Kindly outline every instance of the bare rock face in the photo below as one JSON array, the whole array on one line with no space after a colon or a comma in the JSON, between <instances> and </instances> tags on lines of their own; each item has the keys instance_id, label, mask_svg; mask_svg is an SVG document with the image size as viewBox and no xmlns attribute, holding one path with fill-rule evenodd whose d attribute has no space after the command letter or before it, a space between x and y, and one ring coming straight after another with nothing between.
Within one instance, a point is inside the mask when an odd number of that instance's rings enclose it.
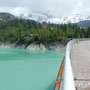
<instances>
[{"instance_id":1,"label":"bare rock face","mask_svg":"<svg viewBox=\"0 0 90 90\"><path fill-rule=\"evenodd\" d=\"M12 43L8 41L9 42L0 42L0 48L20 48L24 49L25 47L25 45L17 45L16 43Z\"/></svg>"},{"instance_id":2,"label":"bare rock face","mask_svg":"<svg viewBox=\"0 0 90 90\"><path fill-rule=\"evenodd\" d=\"M35 44L30 44L29 47L28 45L26 49L33 50L46 50L45 46L42 44L39 45Z\"/></svg>"},{"instance_id":3,"label":"bare rock face","mask_svg":"<svg viewBox=\"0 0 90 90\"><path fill-rule=\"evenodd\" d=\"M60 51L64 51L65 49L65 47L61 45L53 45L55 46L51 45L46 48L49 50Z\"/></svg>"},{"instance_id":4,"label":"bare rock face","mask_svg":"<svg viewBox=\"0 0 90 90\"><path fill-rule=\"evenodd\" d=\"M47 47L45 48L49 50L60 51L65 51L65 47L67 46L61 44L57 42L52 43L48 44L44 47Z\"/></svg>"},{"instance_id":5,"label":"bare rock face","mask_svg":"<svg viewBox=\"0 0 90 90\"><path fill-rule=\"evenodd\" d=\"M0 43L0 48L14 48L14 45L16 44L12 44L9 42L3 42L5 43L1 42Z\"/></svg>"},{"instance_id":6,"label":"bare rock face","mask_svg":"<svg viewBox=\"0 0 90 90\"><path fill-rule=\"evenodd\" d=\"M45 44L47 45L40 43L42 44L30 44L30 45L26 47L26 49L35 50L48 50L61 51L65 51L65 46L54 43L55 44Z\"/></svg>"},{"instance_id":7,"label":"bare rock face","mask_svg":"<svg viewBox=\"0 0 90 90\"><path fill-rule=\"evenodd\" d=\"M23 49L36 50L48 50L61 51L65 51L65 46L55 43L53 44L46 44L46 45L41 43L39 44L33 43L27 46L28 45L22 44L12 43L8 41L9 42L0 42L0 48L16 48Z\"/></svg>"}]
</instances>

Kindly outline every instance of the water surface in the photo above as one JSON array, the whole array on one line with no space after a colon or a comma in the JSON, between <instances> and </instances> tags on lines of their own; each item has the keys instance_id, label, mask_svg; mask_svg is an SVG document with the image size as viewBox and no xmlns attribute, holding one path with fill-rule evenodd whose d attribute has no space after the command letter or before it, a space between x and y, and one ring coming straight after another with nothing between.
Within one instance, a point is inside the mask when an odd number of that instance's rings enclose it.
<instances>
[{"instance_id":1,"label":"water surface","mask_svg":"<svg viewBox=\"0 0 90 90\"><path fill-rule=\"evenodd\" d=\"M8 48L10 49L1 48L0 51L0 90L53 90L58 73L60 66L62 60L64 56L64 52L48 51L50 50L44 51L35 51L20 49L16 49Z\"/></svg>"}]
</instances>

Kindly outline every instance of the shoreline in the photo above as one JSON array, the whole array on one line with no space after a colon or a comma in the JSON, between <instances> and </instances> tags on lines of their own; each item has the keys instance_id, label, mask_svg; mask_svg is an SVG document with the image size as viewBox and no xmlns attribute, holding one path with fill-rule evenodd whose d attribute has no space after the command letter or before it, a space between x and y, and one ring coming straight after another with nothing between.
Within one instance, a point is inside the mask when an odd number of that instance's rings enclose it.
<instances>
[{"instance_id":1,"label":"shoreline","mask_svg":"<svg viewBox=\"0 0 90 90\"><path fill-rule=\"evenodd\" d=\"M47 44L39 43L41 44L34 43L28 44L30 45L20 44L8 42L0 42L0 48L15 48L22 49L35 50L47 50L60 51L65 51L66 45L64 45L58 42L55 42Z\"/></svg>"}]
</instances>

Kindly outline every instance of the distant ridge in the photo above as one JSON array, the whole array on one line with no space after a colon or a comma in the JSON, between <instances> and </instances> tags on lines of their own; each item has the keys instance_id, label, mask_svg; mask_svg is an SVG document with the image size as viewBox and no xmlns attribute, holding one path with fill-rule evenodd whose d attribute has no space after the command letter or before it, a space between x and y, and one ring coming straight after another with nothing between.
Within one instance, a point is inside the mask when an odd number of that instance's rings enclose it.
<instances>
[{"instance_id":1,"label":"distant ridge","mask_svg":"<svg viewBox=\"0 0 90 90\"><path fill-rule=\"evenodd\" d=\"M78 14L73 15L64 17L55 17L53 16L40 13L32 13L28 14L21 14L18 16L19 18L30 19L34 20L38 22L41 22L46 21L48 24L48 22L56 24L64 24L73 23L77 23L81 21L88 20L90 20L90 17L86 17Z\"/></svg>"},{"instance_id":2,"label":"distant ridge","mask_svg":"<svg viewBox=\"0 0 90 90\"><path fill-rule=\"evenodd\" d=\"M56 24L62 24L75 23L79 25L81 27L90 27L90 17L85 17L78 14L77 14L73 16L69 16L60 18L56 18L47 14L32 14L34 13L28 14L22 14L18 16L15 16L9 13L5 12L0 12L0 23L3 22L10 20L17 19L21 19L19 18L24 19L35 20L35 21L43 23L42 22L44 21L48 23L48 22Z\"/></svg>"},{"instance_id":3,"label":"distant ridge","mask_svg":"<svg viewBox=\"0 0 90 90\"><path fill-rule=\"evenodd\" d=\"M90 20L83 20L85 21L81 21L77 24L81 27L90 27Z\"/></svg>"},{"instance_id":4,"label":"distant ridge","mask_svg":"<svg viewBox=\"0 0 90 90\"><path fill-rule=\"evenodd\" d=\"M9 13L4 12L0 12L0 21L5 21L12 20L16 18L15 16Z\"/></svg>"}]
</instances>

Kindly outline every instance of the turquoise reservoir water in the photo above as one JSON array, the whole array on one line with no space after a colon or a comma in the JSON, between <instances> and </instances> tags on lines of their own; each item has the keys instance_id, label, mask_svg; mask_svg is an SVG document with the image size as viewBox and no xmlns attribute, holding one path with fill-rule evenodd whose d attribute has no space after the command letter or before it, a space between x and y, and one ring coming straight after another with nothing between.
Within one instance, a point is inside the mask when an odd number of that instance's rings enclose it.
<instances>
[{"instance_id":1,"label":"turquoise reservoir water","mask_svg":"<svg viewBox=\"0 0 90 90\"><path fill-rule=\"evenodd\" d=\"M0 51L0 90L53 90L58 73L60 66L62 60L64 56L64 52L48 51L50 50L44 51L33 51L21 49L7 49L1 48Z\"/></svg>"}]
</instances>

